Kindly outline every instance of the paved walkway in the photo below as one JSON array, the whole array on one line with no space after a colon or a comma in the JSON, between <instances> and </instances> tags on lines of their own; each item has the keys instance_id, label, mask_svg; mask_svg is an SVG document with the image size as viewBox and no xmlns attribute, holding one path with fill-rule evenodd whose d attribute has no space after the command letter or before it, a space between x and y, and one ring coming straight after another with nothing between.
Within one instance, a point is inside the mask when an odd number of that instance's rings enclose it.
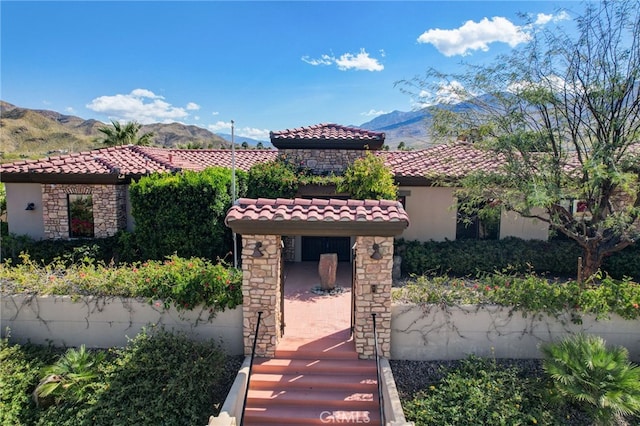
<instances>
[{"instance_id":1,"label":"paved walkway","mask_svg":"<svg viewBox=\"0 0 640 426\"><path fill-rule=\"evenodd\" d=\"M295 263L285 263L284 268L285 277L284 286L284 317L285 321L284 338L318 338L336 334L348 336L350 331L351 317L351 301L352 265L347 262L340 262L337 269L336 288L342 288L343 292L333 295L319 295L312 292L313 287L320 285L317 262L299 262Z\"/></svg>"}]
</instances>

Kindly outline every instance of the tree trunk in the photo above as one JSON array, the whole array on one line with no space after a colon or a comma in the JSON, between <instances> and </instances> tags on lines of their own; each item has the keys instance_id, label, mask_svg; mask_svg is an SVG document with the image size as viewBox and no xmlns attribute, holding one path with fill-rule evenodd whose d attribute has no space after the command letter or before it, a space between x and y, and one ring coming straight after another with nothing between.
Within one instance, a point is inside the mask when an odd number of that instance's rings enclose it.
<instances>
[{"instance_id":1,"label":"tree trunk","mask_svg":"<svg viewBox=\"0 0 640 426\"><path fill-rule=\"evenodd\" d=\"M585 280L587 280L595 274L600 268L604 257L599 249L597 244L590 244L588 243L583 247L584 251L583 259L582 278Z\"/></svg>"}]
</instances>

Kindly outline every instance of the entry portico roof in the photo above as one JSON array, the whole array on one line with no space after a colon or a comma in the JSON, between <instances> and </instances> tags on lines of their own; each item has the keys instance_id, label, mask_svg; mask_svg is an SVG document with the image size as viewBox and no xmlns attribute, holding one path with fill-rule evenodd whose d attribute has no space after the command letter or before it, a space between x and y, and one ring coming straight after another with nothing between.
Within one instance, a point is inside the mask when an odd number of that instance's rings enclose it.
<instances>
[{"instance_id":1,"label":"entry portico roof","mask_svg":"<svg viewBox=\"0 0 640 426\"><path fill-rule=\"evenodd\" d=\"M325 236L393 236L400 235L409 224L409 216L398 201L386 200L300 199L255 199L241 198L229 209L224 223L235 232L241 234L259 234Z\"/></svg>"}]
</instances>

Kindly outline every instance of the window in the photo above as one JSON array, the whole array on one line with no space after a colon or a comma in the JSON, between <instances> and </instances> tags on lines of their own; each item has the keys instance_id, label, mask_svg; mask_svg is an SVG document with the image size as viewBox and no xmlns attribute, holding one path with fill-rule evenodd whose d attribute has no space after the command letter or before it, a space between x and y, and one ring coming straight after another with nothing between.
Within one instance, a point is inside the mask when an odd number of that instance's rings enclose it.
<instances>
[{"instance_id":1,"label":"window","mask_svg":"<svg viewBox=\"0 0 640 426\"><path fill-rule=\"evenodd\" d=\"M458 204L456 228L456 239L470 239L495 240L499 238L500 220L500 207L490 206L486 203L475 204L462 202Z\"/></svg>"},{"instance_id":2,"label":"window","mask_svg":"<svg viewBox=\"0 0 640 426\"><path fill-rule=\"evenodd\" d=\"M69 222L70 238L90 238L94 237L94 225L93 208L92 195L84 194L68 194Z\"/></svg>"}]
</instances>

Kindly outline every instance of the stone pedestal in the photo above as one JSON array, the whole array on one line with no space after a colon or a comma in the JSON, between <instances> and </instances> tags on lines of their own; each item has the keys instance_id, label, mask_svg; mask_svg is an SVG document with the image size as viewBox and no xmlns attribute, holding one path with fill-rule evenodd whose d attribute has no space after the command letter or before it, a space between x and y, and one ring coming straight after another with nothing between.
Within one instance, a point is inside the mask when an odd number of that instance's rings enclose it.
<instances>
[{"instance_id":1,"label":"stone pedestal","mask_svg":"<svg viewBox=\"0 0 640 426\"><path fill-rule=\"evenodd\" d=\"M320 258L318 266L318 272L320 277L321 285L321 290L332 290L335 288L336 280L336 276L338 260L337 253L326 253L320 255Z\"/></svg>"}]
</instances>

